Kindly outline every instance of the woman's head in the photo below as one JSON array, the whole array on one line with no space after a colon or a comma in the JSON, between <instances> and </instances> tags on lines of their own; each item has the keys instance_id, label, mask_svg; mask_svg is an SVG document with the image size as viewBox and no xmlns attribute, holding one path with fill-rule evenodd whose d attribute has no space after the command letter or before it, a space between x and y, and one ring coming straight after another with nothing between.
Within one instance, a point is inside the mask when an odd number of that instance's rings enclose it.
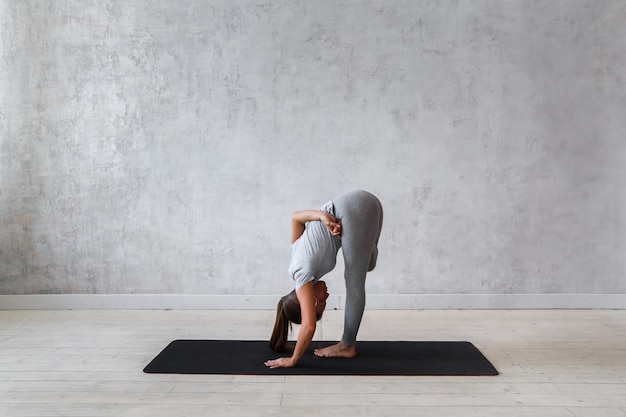
<instances>
[{"instance_id":1,"label":"woman's head","mask_svg":"<svg viewBox=\"0 0 626 417\"><path fill-rule=\"evenodd\" d=\"M294 290L281 298L278 303L275 323L270 342L271 349L278 352L283 352L287 350L287 344L288 332L290 327L290 323L301 324L302 320L301 308L295 290ZM325 309L328 296L326 285L324 281L319 281L314 286L314 292L316 312L316 319L320 320Z\"/></svg>"}]
</instances>

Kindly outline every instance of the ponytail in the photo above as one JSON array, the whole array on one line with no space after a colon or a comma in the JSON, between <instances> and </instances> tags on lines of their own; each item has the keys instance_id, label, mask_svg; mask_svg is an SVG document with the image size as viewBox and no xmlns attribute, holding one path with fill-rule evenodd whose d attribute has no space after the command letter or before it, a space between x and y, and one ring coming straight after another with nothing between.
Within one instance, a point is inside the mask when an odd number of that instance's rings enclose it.
<instances>
[{"instance_id":1,"label":"ponytail","mask_svg":"<svg viewBox=\"0 0 626 417\"><path fill-rule=\"evenodd\" d=\"M277 309L275 322L269 345L272 350L276 352L285 352L290 350L287 341L291 323L301 324L301 318L300 305L294 290L280 299L277 305Z\"/></svg>"},{"instance_id":2,"label":"ponytail","mask_svg":"<svg viewBox=\"0 0 626 417\"><path fill-rule=\"evenodd\" d=\"M282 298L278 303L275 323L271 338L269 344L271 349L276 352L284 352L286 348L289 326L289 322L286 318L283 312L283 303Z\"/></svg>"}]
</instances>

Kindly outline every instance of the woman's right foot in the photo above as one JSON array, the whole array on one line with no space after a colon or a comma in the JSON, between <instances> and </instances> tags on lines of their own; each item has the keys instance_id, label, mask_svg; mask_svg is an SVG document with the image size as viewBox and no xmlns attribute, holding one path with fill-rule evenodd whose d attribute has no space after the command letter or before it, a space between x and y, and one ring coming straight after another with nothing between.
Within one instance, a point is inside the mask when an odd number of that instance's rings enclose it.
<instances>
[{"instance_id":1,"label":"woman's right foot","mask_svg":"<svg viewBox=\"0 0 626 417\"><path fill-rule=\"evenodd\" d=\"M321 349L315 349L314 354L319 357L336 358L352 358L357 355L356 348L354 345L349 346L342 343L338 343Z\"/></svg>"}]
</instances>

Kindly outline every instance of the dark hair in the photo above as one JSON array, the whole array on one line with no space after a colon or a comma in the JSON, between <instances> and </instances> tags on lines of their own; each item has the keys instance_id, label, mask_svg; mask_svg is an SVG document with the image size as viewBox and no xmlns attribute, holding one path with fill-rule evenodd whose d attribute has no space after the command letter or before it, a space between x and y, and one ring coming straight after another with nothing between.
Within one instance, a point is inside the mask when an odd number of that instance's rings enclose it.
<instances>
[{"instance_id":1,"label":"dark hair","mask_svg":"<svg viewBox=\"0 0 626 417\"><path fill-rule=\"evenodd\" d=\"M277 309L276 318L271 338L269 344L271 349L276 352L284 352L289 351L291 347L287 345L288 332L291 327L291 323L300 324L302 320L300 304L297 297L295 289L281 298L277 305ZM321 319L321 314L317 315L317 320Z\"/></svg>"}]
</instances>

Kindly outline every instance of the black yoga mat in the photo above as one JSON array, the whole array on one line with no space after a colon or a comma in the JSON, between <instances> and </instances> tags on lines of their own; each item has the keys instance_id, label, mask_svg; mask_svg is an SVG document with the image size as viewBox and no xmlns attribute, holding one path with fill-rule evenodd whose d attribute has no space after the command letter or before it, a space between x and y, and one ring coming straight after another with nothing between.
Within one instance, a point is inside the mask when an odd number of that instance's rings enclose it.
<instances>
[{"instance_id":1,"label":"black yoga mat","mask_svg":"<svg viewBox=\"0 0 626 417\"><path fill-rule=\"evenodd\" d=\"M335 342L314 342L295 368L270 369L263 364L266 360L284 356L270 350L266 341L216 340L177 340L172 342L143 369L147 373L266 375L420 375L489 376L498 375L497 371L475 346L468 342L424 341L357 341L357 357L352 359L332 358L319 358L313 354L313 349L328 346Z\"/></svg>"}]
</instances>

